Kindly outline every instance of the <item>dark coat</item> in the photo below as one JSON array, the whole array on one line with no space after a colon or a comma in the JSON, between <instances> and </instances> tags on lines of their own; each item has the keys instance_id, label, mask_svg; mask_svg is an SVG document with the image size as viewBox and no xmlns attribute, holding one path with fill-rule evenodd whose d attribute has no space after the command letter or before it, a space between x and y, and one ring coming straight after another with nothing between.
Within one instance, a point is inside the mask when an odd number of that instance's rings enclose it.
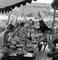
<instances>
[{"instance_id":1,"label":"dark coat","mask_svg":"<svg viewBox=\"0 0 58 60\"><path fill-rule=\"evenodd\" d=\"M51 28L47 28L49 27L42 21L38 22L40 23L40 30L43 34L44 33L47 31L51 31L52 33L52 29Z\"/></svg>"}]
</instances>

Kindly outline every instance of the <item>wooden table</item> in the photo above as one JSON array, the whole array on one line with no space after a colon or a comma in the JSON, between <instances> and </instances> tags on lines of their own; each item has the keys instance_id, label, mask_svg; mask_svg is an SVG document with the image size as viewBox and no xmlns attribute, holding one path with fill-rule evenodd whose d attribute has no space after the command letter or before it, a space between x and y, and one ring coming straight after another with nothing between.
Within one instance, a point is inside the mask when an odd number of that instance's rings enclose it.
<instances>
[{"instance_id":1,"label":"wooden table","mask_svg":"<svg viewBox=\"0 0 58 60\"><path fill-rule=\"evenodd\" d=\"M16 56L6 56L1 60L34 60L35 58L36 57L32 57L29 55L30 56L26 55L20 55Z\"/></svg>"}]
</instances>

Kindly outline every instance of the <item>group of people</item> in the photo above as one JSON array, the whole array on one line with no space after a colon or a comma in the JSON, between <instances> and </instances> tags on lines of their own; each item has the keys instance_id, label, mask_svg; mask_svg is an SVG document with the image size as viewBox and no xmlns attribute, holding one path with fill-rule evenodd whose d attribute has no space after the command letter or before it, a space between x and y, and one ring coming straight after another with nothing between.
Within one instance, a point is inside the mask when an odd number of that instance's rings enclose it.
<instances>
[{"instance_id":1,"label":"group of people","mask_svg":"<svg viewBox=\"0 0 58 60\"><path fill-rule=\"evenodd\" d=\"M32 26L34 23L31 19L28 24L30 25L26 26L27 25L23 22L20 22L20 23L16 21L14 24L8 24L3 32L0 33L0 56L1 54L0 59L4 56L10 54L10 52L13 50L9 49L9 45L11 45L10 42L13 43L13 41L14 41L19 44L24 42L22 42L24 39L25 45L27 42L27 40L31 40L31 36L30 38L27 33L29 32L27 31L33 28L32 27ZM28 28L29 28L30 29L28 29Z\"/></svg>"},{"instance_id":2,"label":"group of people","mask_svg":"<svg viewBox=\"0 0 58 60\"><path fill-rule=\"evenodd\" d=\"M8 24L3 32L0 33L0 59L4 56L10 54L12 50L10 48L9 50L9 45L11 45L10 42L14 44L13 41L16 41L14 42L19 44L24 42L22 41L24 40L25 45L30 41L32 41L32 37L31 35L32 33L31 32L32 28L35 32L36 28L34 25L34 22L31 18L27 23L21 22L20 23L16 21L14 24ZM53 29L49 28L48 27L44 22L43 20L40 20L39 23L40 28L38 28L38 32L39 31L44 34L46 35L42 35L45 36L47 35L45 34L52 34L52 30ZM38 39L38 46L40 52L42 46L40 45L40 41ZM44 39L43 43L45 41Z\"/></svg>"}]
</instances>

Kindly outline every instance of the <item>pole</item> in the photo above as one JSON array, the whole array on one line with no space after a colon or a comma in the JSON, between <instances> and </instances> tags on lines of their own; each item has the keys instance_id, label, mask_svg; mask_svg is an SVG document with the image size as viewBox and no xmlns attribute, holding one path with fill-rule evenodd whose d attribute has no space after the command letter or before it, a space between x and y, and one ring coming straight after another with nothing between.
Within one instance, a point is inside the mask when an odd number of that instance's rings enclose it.
<instances>
[{"instance_id":1,"label":"pole","mask_svg":"<svg viewBox=\"0 0 58 60\"><path fill-rule=\"evenodd\" d=\"M7 25L9 24L10 16L9 14L8 18Z\"/></svg>"},{"instance_id":2,"label":"pole","mask_svg":"<svg viewBox=\"0 0 58 60\"><path fill-rule=\"evenodd\" d=\"M16 21L18 20L18 16L17 14Z\"/></svg>"},{"instance_id":3,"label":"pole","mask_svg":"<svg viewBox=\"0 0 58 60\"><path fill-rule=\"evenodd\" d=\"M54 14L53 18L52 29L52 42L54 39L53 34L54 36L54 29L55 17L56 9L54 9Z\"/></svg>"}]
</instances>

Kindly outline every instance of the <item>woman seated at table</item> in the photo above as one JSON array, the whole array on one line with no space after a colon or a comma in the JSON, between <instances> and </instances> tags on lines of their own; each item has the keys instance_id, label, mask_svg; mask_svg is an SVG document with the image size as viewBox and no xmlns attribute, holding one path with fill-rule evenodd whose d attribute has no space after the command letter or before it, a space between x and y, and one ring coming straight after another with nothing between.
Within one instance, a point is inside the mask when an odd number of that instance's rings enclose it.
<instances>
[{"instance_id":1,"label":"woman seated at table","mask_svg":"<svg viewBox=\"0 0 58 60\"><path fill-rule=\"evenodd\" d=\"M40 43L40 41L45 42L47 42L47 37L46 36L47 34L51 34L52 33L52 29L51 28L47 28L49 27L43 22L45 21L41 20L40 19L39 24L40 28L38 29L42 32L40 33L43 33L43 36L41 36L39 41L38 42L39 52L41 50L42 46ZM41 40L41 39L44 35L44 39Z\"/></svg>"}]
</instances>

